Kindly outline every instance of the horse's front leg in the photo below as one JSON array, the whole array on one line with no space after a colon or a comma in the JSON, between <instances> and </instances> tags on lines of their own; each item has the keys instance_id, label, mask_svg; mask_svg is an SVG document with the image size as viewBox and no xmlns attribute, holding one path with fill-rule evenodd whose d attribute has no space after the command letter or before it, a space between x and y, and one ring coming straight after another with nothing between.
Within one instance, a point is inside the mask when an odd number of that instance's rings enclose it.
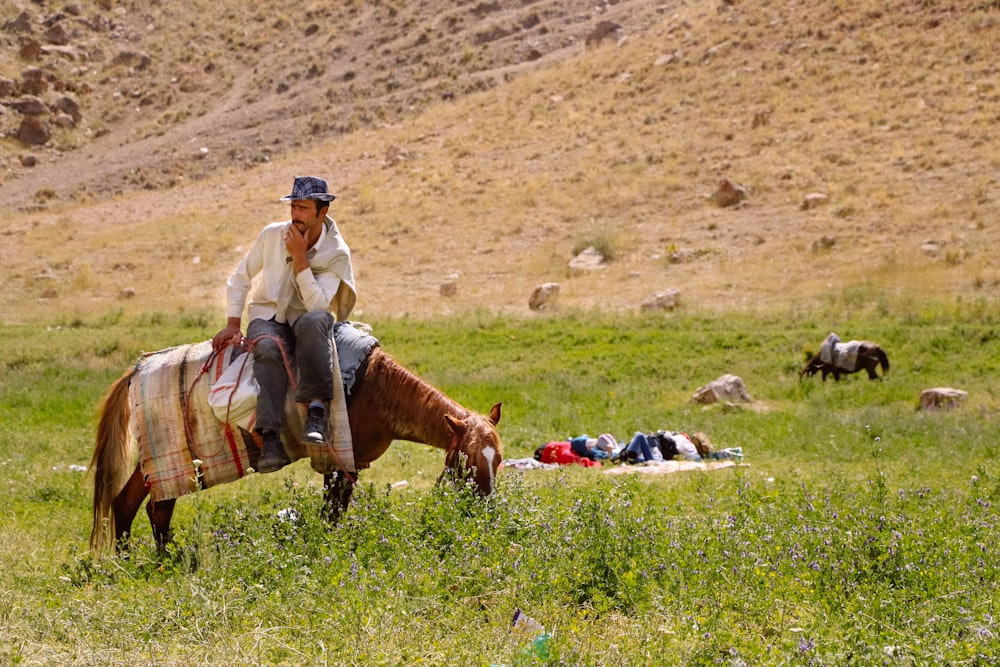
<instances>
[{"instance_id":1,"label":"horse's front leg","mask_svg":"<svg viewBox=\"0 0 1000 667\"><path fill-rule=\"evenodd\" d=\"M158 554L162 556L166 554L166 547L170 539L170 524L176 500L174 499L169 499L156 502L150 500L146 506L146 511L149 518L157 549Z\"/></svg>"},{"instance_id":2,"label":"horse's front leg","mask_svg":"<svg viewBox=\"0 0 1000 667\"><path fill-rule=\"evenodd\" d=\"M331 523L336 524L348 507L352 496L357 479L358 473L354 473L352 480L345 472L335 472L324 475L324 517Z\"/></svg>"}]
</instances>

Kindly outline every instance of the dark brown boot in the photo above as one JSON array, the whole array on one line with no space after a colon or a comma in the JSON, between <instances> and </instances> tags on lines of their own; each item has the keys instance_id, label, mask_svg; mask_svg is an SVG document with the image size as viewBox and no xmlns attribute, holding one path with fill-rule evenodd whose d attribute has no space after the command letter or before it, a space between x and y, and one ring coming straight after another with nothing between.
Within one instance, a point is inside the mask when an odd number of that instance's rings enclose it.
<instances>
[{"instance_id":1,"label":"dark brown boot","mask_svg":"<svg viewBox=\"0 0 1000 667\"><path fill-rule=\"evenodd\" d=\"M263 438L263 446L262 453L257 466L257 471L261 473L268 473L277 471L292 462L287 455L278 434L272 431L267 431L262 434Z\"/></svg>"}]
</instances>

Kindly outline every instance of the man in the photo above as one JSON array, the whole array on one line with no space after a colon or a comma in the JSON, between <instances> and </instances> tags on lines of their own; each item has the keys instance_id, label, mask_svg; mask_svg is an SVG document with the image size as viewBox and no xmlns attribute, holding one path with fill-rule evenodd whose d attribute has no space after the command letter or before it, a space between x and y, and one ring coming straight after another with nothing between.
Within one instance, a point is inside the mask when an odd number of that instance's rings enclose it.
<instances>
[{"instance_id":1,"label":"man","mask_svg":"<svg viewBox=\"0 0 1000 667\"><path fill-rule=\"evenodd\" d=\"M291 220L267 224L227 281L227 325L213 337L213 350L242 342L241 319L245 305L249 321L246 338L254 342L254 373L260 388L255 429L263 439L263 450L256 469L263 473L276 471L290 463L280 437L284 424L284 409L289 380L288 367L298 371L296 401L308 404L304 438L321 444L325 437L325 406L333 396L332 351L331 338L334 320L346 320L357 300L349 247L341 236L334 220L327 215L332 195L325 180L316 176L295 177L291 194L280 199L290 202Z\"/></svg>"}]
</instances>

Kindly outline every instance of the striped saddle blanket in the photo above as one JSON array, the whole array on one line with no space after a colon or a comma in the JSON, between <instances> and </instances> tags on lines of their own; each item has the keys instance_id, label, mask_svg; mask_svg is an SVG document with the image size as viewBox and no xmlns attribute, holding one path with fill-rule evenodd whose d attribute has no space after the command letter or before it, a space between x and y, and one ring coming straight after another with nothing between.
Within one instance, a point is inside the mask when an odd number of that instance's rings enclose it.
<instances>
[{"instance_id":1,"label":"striped saddle blanket","mask_svg":"<svg viewBox=\"0 0 1000 667\"><path fill-rule=\"evenodd\" d=\"M145 354L138 361L130 383L130 434L138 446L139 462L153 501L172 499L195 491L242 478L256 463L260 454L259 436L218 420L208 403L208 394L212 383L231 361L230 347L218 356L213 354L210 340ZM286 399L286 426L281 438L292 461L308 457L314 470L322 474L356 470L346 406L345 388L349 392L357 368L379 341L344 325L337 330L349 331L351 339L343 348L350 359L341 370L344 353L334 355L334 377L348 380L335 389L328 413L327 443L316 444L303 440L304 409L295 402L292 390Z\"/></svg>"}]
</instances>

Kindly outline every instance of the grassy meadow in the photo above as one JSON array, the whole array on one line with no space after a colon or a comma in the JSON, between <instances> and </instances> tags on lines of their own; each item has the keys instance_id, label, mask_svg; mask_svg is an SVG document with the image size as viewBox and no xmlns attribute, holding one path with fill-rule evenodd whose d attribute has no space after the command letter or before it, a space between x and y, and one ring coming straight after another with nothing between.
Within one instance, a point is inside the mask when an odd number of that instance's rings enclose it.
<instances>
[{"instance_id":1,"label":"grassy meadow","mask_svg":"<svg viewBox=\"0 0 1000 667\"><path fill-rule=\"evenodd\" d=\"M152 68L128 72L66 60L50 67L80 91L89 128L61 130L31 168L11 131L0 139L0 264L5 288L0 296L0 665L89 665L977 665L1000 664L998 503L1000 284L996 56L1000 19L997 0L736 2L602 3L547 19L542 4L452 3L254 4L131 2L108 9L122 38L93 32L110 66L120 46L156 55ZM288 217L280 196L304 172L324 175L339 196L331 211L352 249L360 292L354 316L369 323L389 354L472 410L503 402L501 431L508 458L525 458L550 440L663 429L706 433L716 447L743 447L744 466L672 475L606 475L603 469L501 470L497 493L486 502L434 484L445 459L441 451L400 441L364 475L345 520L332 527L319 520L320 480L305 463L179 499L170 554L158 557L142 510L129 556L96 561L89 554L92 452L101 395L143 352L206 339L222 326L222 285L263 224ZM797 370L830 332L883 345L892 364L886 381L800 379ZM738 408L692 404L696 389L728 372L741 377L755 401ZM920 391L941 385L969 392L957 411L917 411ZM515 608L542 624L551 637L545 655L530 651L534 635L511 632ZM625 39L584 49L585 35L606 16L625 22ZM554 280L563 286L553 311L534 313L526 306L533 287ZM652 291L681 289L683 306L673 312L638 313ZM589 245L609 259L605 270L576 276L567 263ZM446 42L447 26L465 26L456 40L508 31L519 46ZM710 198L722 178L747 187L740 205L721 209ZM532 64L505 61L549 34L560 45ZM26 66L12 37L0 56L0 75L15 79ZM348 69L295 78L332 51Z\"/></svg>"},{"instance_id":2,"label":"grassy meadow","mask_svg":"<svg viewBox=\"0 0 1000 667\"><path fill-rule=\"evenodd\" d=\"M336 528L319 520L320 480L303 461L271 476L258 475L179 499L170 556L157 559L144 513L139 511L130 556L95 561L87 554L92 480L87 474L100 395L141 352L210 337L221 318L214 312L128 316L116 310L75 321L0 326L0 665L227 664L431 665L786 665L987 665L1000 661L998 513L996 355L1000 306L986 301L917 306L893 303L892 317L880 311L878 295L851 293L831 298L831 310L719 316L690 310L641 316L578 311L524 319L475 312L455 318L370 320L385 350L464 405L482 412L503 401L502 433L508 458L525 458L546 441L609 431L621 440L658 428L707 433L716 447L742 446L745 466L659 476L605 475L601 469L502 470L496 495L484 503L462 490L434 487L443 453L400 441L361 478L354 505ZM796 371L829 331L882 344L893 363L886 381L800 379ZM693 391L726 372L741 376L755 401L741 410L691 404ZM970 393L958 411L918 412L921 389L952 386ZM529 652L533 637L508 628L518 607L550 633L547 655Z\"/></svg>"}]
</instances>

